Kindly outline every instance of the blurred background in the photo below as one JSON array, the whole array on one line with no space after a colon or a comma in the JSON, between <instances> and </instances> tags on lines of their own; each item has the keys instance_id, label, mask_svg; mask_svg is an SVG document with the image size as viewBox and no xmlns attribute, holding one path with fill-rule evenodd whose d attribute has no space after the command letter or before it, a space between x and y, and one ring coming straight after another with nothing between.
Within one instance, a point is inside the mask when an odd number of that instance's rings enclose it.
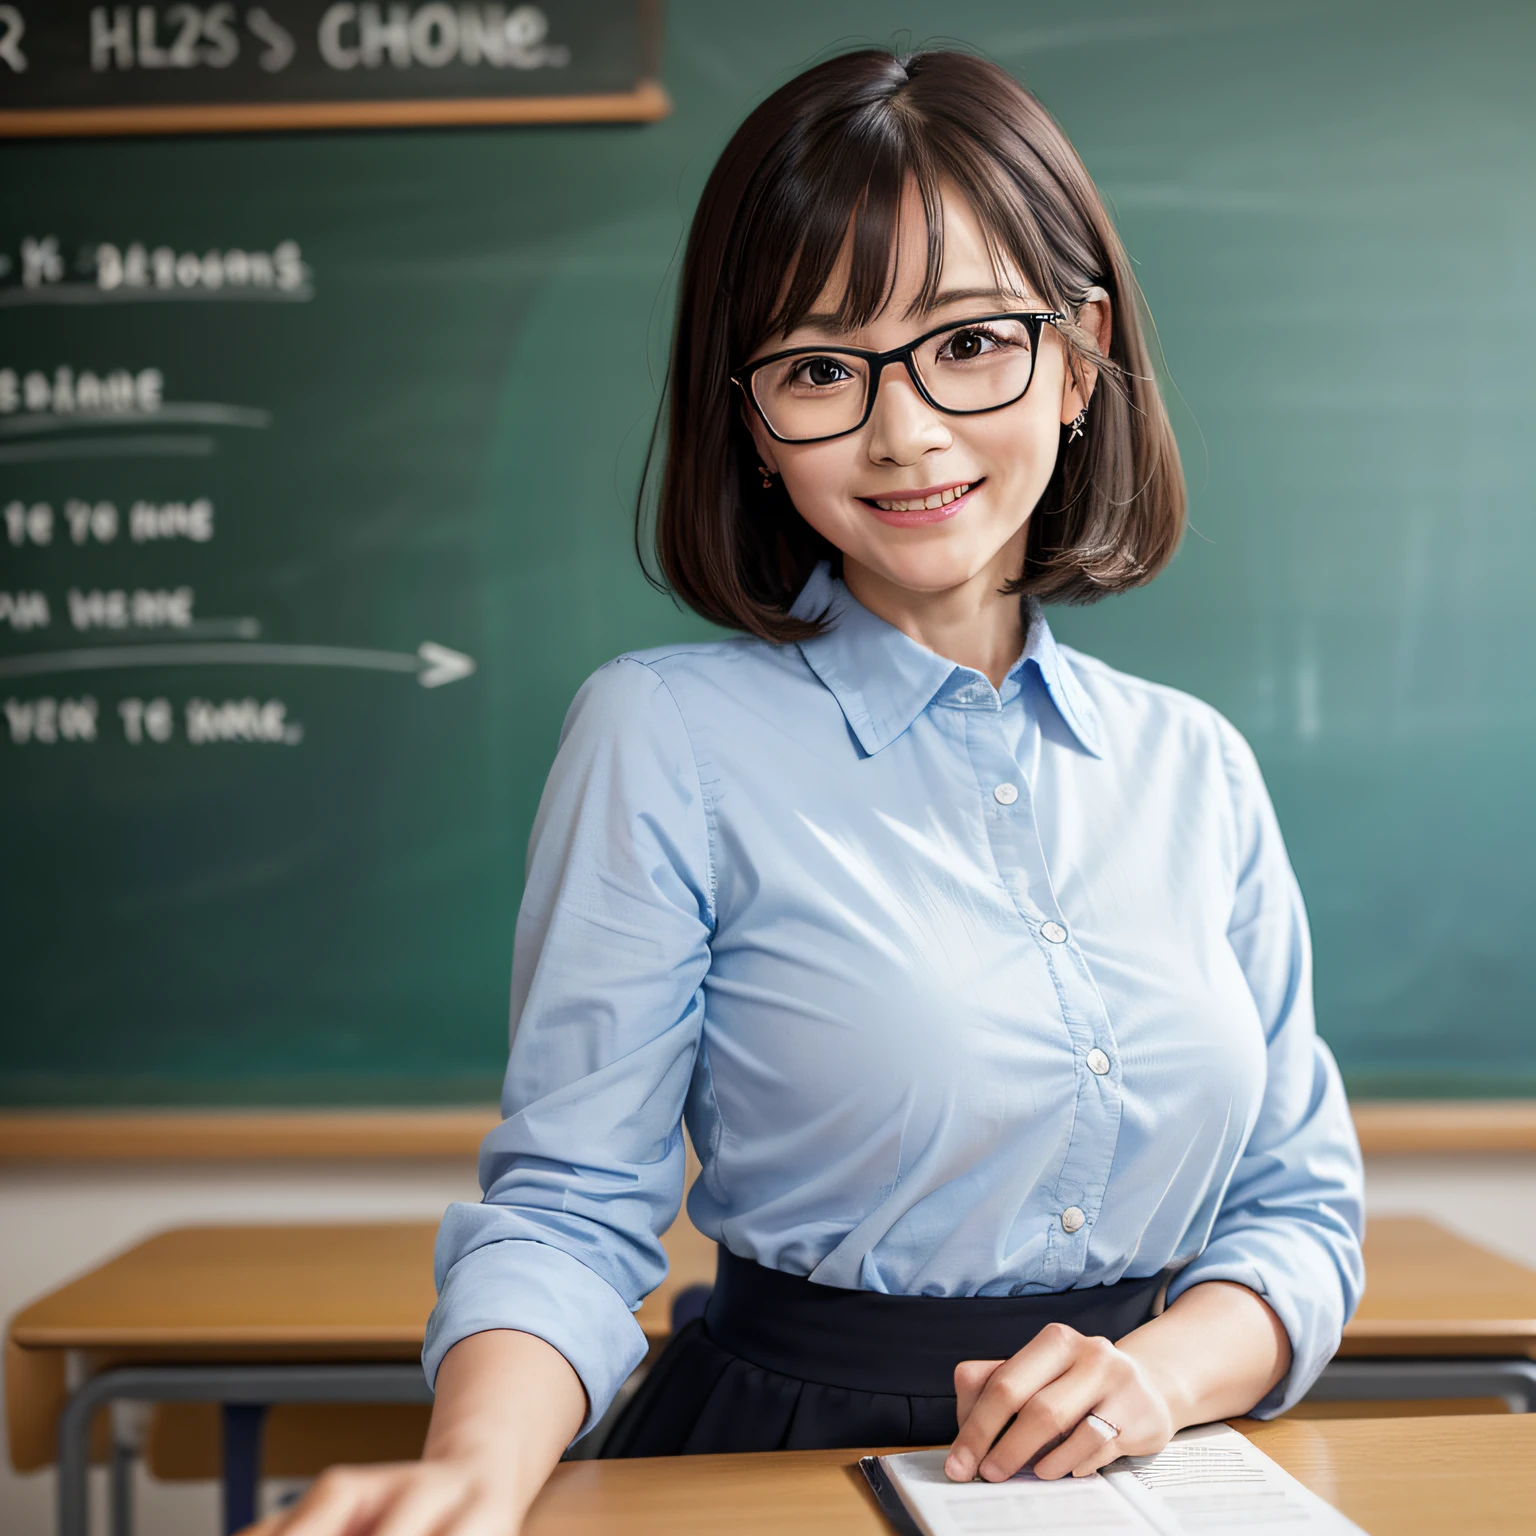
<instances>
[{"instance_id":1,"label":"blurred background","mask_svg":"<svg viewBox=\"0 0 1536 1536\"><path fill-rule=\"evenodd\" d=\"M475 1193L472 1138L387 1141L342 1162L301 1141L190 1159L33 1134L44 1111L115 1128L166 1110L461 1110L484 1121L504 1066L508 973L527 834L566 705L587 673L622 650L710 633L644 582L632 546L632 500L661 384L681 242L712 161L749 106L826 52L865 43L979 48L1031 88L1062 123L1109 202L1155 317L1192 503L1183 552L1150 589L1051 619L1071 644L1213 702L1248 736L1264 768L1313 919L1318 1019L1357 1101L1471 1103L1536 1097L1532 767L1536 764L1534 309L1536 12L1514 0L1332 0L1329 4L1111 0L1083 14L1017 0L782 0L770 7L671 0L661 15L615 5L603 25L552 2L544 47L593 27L590 56L571 43L572 87L612 95L639 58L671 103L639 99L635 120L6 138L0 148L0 1151L0 1310L20 1303L149 1230L187 1219L418 1216ZM1453 1153L1400 1139L1370 1163L1373 1210L1423 1209L1492 1247L1536 1263L1536 1172L1527 1153L1472 1140ZM0 37L0 116L84 102L100 82L15 68ZM207 1486L146 1488L144 1530L207 1529ZM49 1529L49 1476L0 1473L0 1526ZM98 40L122 104L147 80L138 33ZM365 46L349 20L334 46Z\"/></svg>"}]
</instances>

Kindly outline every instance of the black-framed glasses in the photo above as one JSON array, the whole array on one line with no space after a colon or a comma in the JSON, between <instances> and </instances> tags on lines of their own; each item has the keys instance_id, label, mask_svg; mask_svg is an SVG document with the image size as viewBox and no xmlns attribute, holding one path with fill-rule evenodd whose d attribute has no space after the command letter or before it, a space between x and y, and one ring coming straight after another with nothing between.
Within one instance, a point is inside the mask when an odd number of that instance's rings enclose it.
<instances>
[{"instance_id":1,"label":"black-framed glasses","mask_svg":"<svg viewBox=\"0 0 1536 1536\"><path fill-rule=\"evenodd\" d=\"M728 375L747 397L772 436L780 442L819 442L860 430L871 415L884 368L902 362L917 392L930 406L952 415L978 414L1003 408L1023 397L1031 382L1042 326L1066 319L1060 311L999 313L950 322L885 353L846 347L797 347L757 359Z\"/></svg>"}]
</instances>

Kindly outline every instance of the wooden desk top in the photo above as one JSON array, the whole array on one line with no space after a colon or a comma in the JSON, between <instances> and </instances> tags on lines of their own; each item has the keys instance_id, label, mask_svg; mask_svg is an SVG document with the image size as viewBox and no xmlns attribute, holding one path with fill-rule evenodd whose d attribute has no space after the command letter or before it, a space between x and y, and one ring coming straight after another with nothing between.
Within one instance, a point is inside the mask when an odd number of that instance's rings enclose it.
<instances>
[{"instance_id":1,"label":"wooden desk top","mask_svg":"<svg viewBox=\"0 0 1536 1536\"><path fill-rule=\"evenodd\" d=\"M1536 1357L1536 1271L1490 1252L1425 1218L1397 1216L1368 1219L1365 1243L1366 1291L1356 1316L1346 1328L1340 1355L1475 1354Z\"/></svg>"},{"instance_id":2,"label":"wooden desk top","mask_svg":"<svg viewBox=\"0 0 1536 1536\"><path fill-rule=\"evenodd\" d=\"M1238 1425L1272 1458L1373 1536L1528 1536L1536 1522L1536 1415L1370 1420L1294 1421ZM794 1531L800 1536L889 1536L890 1531L857 1471L857 1450L562 1463L530 1513L523 1536L714 1536L726 1530L746 1536Z\"/></svg>"},{"instance_id":3,"label":"wooden desk top","mask_svg":"<svg viewBox=\"0 0 1536 1536\"><path fill-rule=\"evenodd\" d=\"M420 1352L426 1321L435 1300L432 1261L435 1223L388 1223L380 1224L194 1226L159 1233L23 1309L11 1320L10 1339L20 1347L190 1354L236 1349L333 1358L414 1359ZM673 1270L636 1316L649 1339L669 1334L671 1300L681 1287L714 1277L714 1246L683 1220L665 1238Z\"/></svg>"},{"instance_id":4,"label":"wooden desk top","mask_svg":"<svg viewBox=\"0 0 1536 1536\"><path fill-rule=\"evenodd\" d=\"M191 1354L246 1349L335 1358L407 1359L416 1357L434 1297L431 1258L435 1227L427 1223L188 1227L156 1235L22 1310L11 1322L11 1339L21 1347ZM1358 1315L1348 1327L1341 1354L1473 1353L1536 1356L1536 1272L1482 1249L1421 1218L1393 1217L1371 1221L1366 1241L1367 1291ZM683 1220L666 1235L673 1271L637 1316L648 1337L660 1339L669 1331L671 1300L679 1288L713 1278L714 1247Z\"/></svg>"}]
</instances>

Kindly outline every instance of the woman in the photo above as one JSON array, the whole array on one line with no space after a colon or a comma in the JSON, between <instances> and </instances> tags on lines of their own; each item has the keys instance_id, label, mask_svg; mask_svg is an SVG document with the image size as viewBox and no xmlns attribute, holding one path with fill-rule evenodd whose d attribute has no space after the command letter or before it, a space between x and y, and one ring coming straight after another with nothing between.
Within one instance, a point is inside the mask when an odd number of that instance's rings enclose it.
<instances>
[{"instance_id":1,"label":"woman","mask_svg":"<svg viewBox=\"0 0 1536 1536\"><path fill-rule=\"evenodd\" d=\"M1231 725L1195 699L1117 672L1054 642L1038 600L1087 601L1149 581L1173 554L1186 507L1175 445L1154 383L1130 266L1086 171L1040 104L996 67L964 54L863 51L812 68L754 111L720 158L695 215L682 281L655 548L670 589L742 638L625 655L591 676L572 705L534 829L514 955L514 1033L500 1126L484 1143L484 1203L450 1209L438 1245L440 1296L425 1348L438 1399L422 1463L329 1473L279 1529L289 1533L511 1533L565 1446L602 1418L646 1347L631 1312L666 1272L660 1239L683 1197L685 1121L703 1164L688 1212L722 1250L707 1314L680 1331L608 1437L606 1455L952 1441L951 1477L1085 1474L1121 1454L1156 1451L1182 1425L1293 1404L1330 1356L1362 1287L1360 1163L1336 1066L1313 1030L1306 916L1254 758Z\"/></svg>"}]
</instances>

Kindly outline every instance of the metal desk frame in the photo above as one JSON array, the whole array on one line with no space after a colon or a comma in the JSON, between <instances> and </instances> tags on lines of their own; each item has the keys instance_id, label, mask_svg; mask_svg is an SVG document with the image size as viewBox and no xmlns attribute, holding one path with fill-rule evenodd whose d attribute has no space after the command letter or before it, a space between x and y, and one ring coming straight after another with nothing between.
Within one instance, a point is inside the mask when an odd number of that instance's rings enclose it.
<instances>
[{"instance_id":1,"label":"metal desk frame","mask_svg":"<svg viewBox=\"0 0 1536 1536\"><path fill-rule=\"evenodd\" d=\"M253 1520L260 1475L261 1437L266 1408L278 1403L431 1403L431 1393L418 1362L395 1364L205 1364L128 1366L106 1370L90 1378L72 1394L58 1420L58 1536L89 1536L89 1474L93 1418L101 1407L122 1402L214 1401L222 1407L224 1458L224 1530L230 1536ZM118 1435L115 1419L111 1463L111 1530L114 1536L133 1536L132 1474L141 1446Z\"/></svg>"},{"instance_id":2,"label":"metal desk frame","mask_svg":"<svg viewBox=\"0 0 1536 1536\"><path fill-rule=\"evenodd\" d=\"M267 1408L278 1403L430 1403L431 1395L419 1364L204 1364L128 1366L107 1370L89 1379L73 1393L60 1416L58 1428L58 1536L88 1536L91 1427L98 1409L119 1402L215 1401L223 1410L223 1525L227 1536L254 1520L260 1476L262 1428ZM1499 1397L1515 1412L1536 1412L1536 1360L1520 1358L1354 1357L1332 1360L1307 1397L1322 1401ZM133 1536L133 1469L141 1447L130 1435L119 1436L115 1415L111 1465L111 1536Z\"/></svg>"}]
</instances>

